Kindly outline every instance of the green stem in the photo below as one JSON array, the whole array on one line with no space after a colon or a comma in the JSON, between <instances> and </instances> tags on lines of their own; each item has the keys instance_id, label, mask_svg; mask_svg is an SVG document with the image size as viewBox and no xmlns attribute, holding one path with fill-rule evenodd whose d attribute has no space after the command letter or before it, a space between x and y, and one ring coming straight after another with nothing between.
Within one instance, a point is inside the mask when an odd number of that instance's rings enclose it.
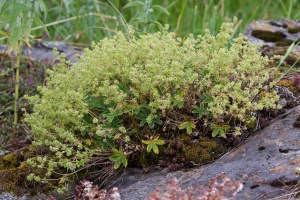
<instances>
[{"instance_id":1,"label":"green stem","mask_svg":"<svg viewBox=\"0 0 300 200\"><path fill-rule=\"evenodd\" d=\"M181 11L179 16L177 20L177 23L175 31L176 35L180 36L179 35L181 34L181 29L180 31L182 18L184 14L185 8L187 1L188 0L182 0Z\"/></svg>"},{"instance_id":2,"label":"green stem","mask_svg":"<svg viewBox=\"0 0 300 200\"><path fill-rule=\"evenodd\" d=\"M19 43L19 47L17 51L17 57L15 67L15 88L14 105L14 123L13 121L14 128L13 137L15 136L17 132L18 118L18 108L19 90L19 70L20 62L22 54L22 47Z\"/></svg>"}]
</instances>

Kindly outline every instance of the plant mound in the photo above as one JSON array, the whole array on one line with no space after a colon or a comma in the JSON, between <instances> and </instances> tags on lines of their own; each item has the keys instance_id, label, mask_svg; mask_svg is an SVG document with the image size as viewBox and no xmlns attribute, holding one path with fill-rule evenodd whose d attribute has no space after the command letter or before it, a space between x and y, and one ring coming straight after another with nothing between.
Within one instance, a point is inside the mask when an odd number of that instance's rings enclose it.
<instances>
[{"instance_id":1,"label":"plant mound","mask_svg":"<svg viewBox=\"0 0 300 200\"><path fill-rule=\"evenodd\" d=\"M70 68L68 62L63 62L50 71L46 86L38 87L39 95L28 97L30 103L34 106L32 114L28 114L25 121L29 124L34 137L34 144L48 149L48 154L29 161L32 165L42 168L47 168L49 176L58 169L65 168L70 172L82 167L89 161L92 156L104 151L113 150L113 154L109 159L115 162L115 169L122 164L126 166L128 156L135 151L140 151L144 149L158 153L158 145L162 145L166 139L171 138L180 133L191 134L202 136L209 134L226 138L228 134L237 136L246 128L246 124L254 120L253 111L277 107L278 96L271 89L274 85L270 78L270 68L265 68L269 61L267 57L261 56L256 46L247 41L242 35L232 40L233 23L223 23L219 35L213 36L207 31L203 36L179 38L173 33L166 32L134 36L120 33L110 39L104 39L97 43L92 45L92 50L86 49L85 54L74 67ZM67 180L67 176L63 175L61 183ZM40 180L40 177L29 176L33 179Z\"/></svg>"}]
</instances>

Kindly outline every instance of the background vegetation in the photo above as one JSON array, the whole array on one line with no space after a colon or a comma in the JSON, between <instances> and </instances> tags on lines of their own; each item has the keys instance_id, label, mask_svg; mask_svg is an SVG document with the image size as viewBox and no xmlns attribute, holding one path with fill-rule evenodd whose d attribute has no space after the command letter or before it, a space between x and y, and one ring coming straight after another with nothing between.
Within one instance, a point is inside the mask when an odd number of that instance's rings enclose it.
<instances>
[{"instance_id":1,"label":"background vegetation","mask_svg":"<svg viewBox=\"0 0 300 200\"><path fill-rule=\"evenodd\" d=\"M149 14L148 22L157 21L164 25L169 23L171 31L176 31L181 36L185 36L191 33L196 34L202 34L205 29L210 29L212 34L216 34L222 23L231 19L235 16L240 20L236 33L243 32L245 27L251 22L257 20L277 20L281 18L287 18L298 19L300 16L300 4L295 0L242 0L244 1L236 0L153 0L151 5L161 5L169 11L169 15L155 9ZM48 40L61 40L67 42L71 42L88 44L92 41L97 41L105 37L114 35L114 31L124 31L126 22L134 25L138 27L135 19L142 16L143 6L138 6L123 8L126 4L137 1L146 2L143 0L87 0L83 1L71 0L51 0L46 3L48 7L47 16L44 18L44 13L40 13L40 17L48 28L50 35ZM147 27L147 32L154 32L159 29L153 24ZM43 35L43 29L39 29L32 32L33 35ZM3 37L0 42L5 44L6 41ZM39 25L36 21L33 27L38 27Z\"/></svg>"}]
</instances>

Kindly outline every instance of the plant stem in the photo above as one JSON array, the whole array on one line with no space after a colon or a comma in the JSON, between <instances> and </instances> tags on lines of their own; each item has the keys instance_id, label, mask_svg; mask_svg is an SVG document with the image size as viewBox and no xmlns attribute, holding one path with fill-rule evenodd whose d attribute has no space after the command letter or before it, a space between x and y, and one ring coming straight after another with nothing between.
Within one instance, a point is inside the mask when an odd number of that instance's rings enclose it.
<instances>
[{"instance_id":1,"label":"plant stem","mask_svg":"<svg viewBox=\"0 0 300 200\"><path fill-rule=\"evenodd\" d=\"M17 51L17 54L15 68L15 88L14 105L14 121L13 123L14 129L12 137L15 137L17 132L18 118L18 107L19 89L19 71L20 61L22 54L22 44L21 46L19 42L19 47Z\"/></svg>"},{"instance_id":2,"label":"plant stem","mask_svg":"<svg viewBox=\"0 0 300 200\"><path fill-rule=\"evenodd\" d=\"M184 14L185 8L187 1L188 0L182 0L181 11L179 16L177 20L177 23L175 31L176 35L180 35L181 31L180 32L181 25L182 17Z\"/></svg>"}]
</instances>

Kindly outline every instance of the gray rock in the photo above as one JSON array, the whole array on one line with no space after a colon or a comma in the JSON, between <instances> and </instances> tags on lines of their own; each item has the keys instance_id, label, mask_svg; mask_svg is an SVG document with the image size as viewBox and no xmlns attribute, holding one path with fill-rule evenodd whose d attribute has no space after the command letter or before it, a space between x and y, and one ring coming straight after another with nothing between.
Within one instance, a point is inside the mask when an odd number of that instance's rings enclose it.
<instances>
[{"instance_id":1,"label":"gray rock","mask_svg":"<svg viewBox=\"0 0 300 200\"><path fill-rule=\"evenodd\" d=\"M43 42L38 42L34 44L31 48L24 47L23 50L23 56L26 58L30 59L31 61L38 62L44 64L48 66L52 66L57 63L57 55L53 53L54 48L56 48L59 53L62 54L62 53L66 55L66 59L71 61L71 63L75 63L76 61L76 55L80 56L84 53L81 50L74 47L63 42L51 41L41 41ZM0 53L4 53L5 52L6 46L4 45L0 45ZM14 56L13 52L12 54L11 52L10 56Z\"/></svg>"},{"instance_id":2,"label":"gray rock","mask_svg":"<svg viewBox=\"0 0 300 200\"><path fill-rule=\"evenodd\" d=\"M280 21L257 21L250 24L246 27L244 34L249 40L251 42L255 44L261 45L261 51L263 55L271 56L278 55L285 55L289 47L293 42L298 43L300 40L300 21L296 20L281 19ZM295 67L300 67L300 62L298 59L300 55L300 45L296 45L294 50L287 58L284 63L285 66L292 66L295 62Z\"/></svg>"}]
</instances>

